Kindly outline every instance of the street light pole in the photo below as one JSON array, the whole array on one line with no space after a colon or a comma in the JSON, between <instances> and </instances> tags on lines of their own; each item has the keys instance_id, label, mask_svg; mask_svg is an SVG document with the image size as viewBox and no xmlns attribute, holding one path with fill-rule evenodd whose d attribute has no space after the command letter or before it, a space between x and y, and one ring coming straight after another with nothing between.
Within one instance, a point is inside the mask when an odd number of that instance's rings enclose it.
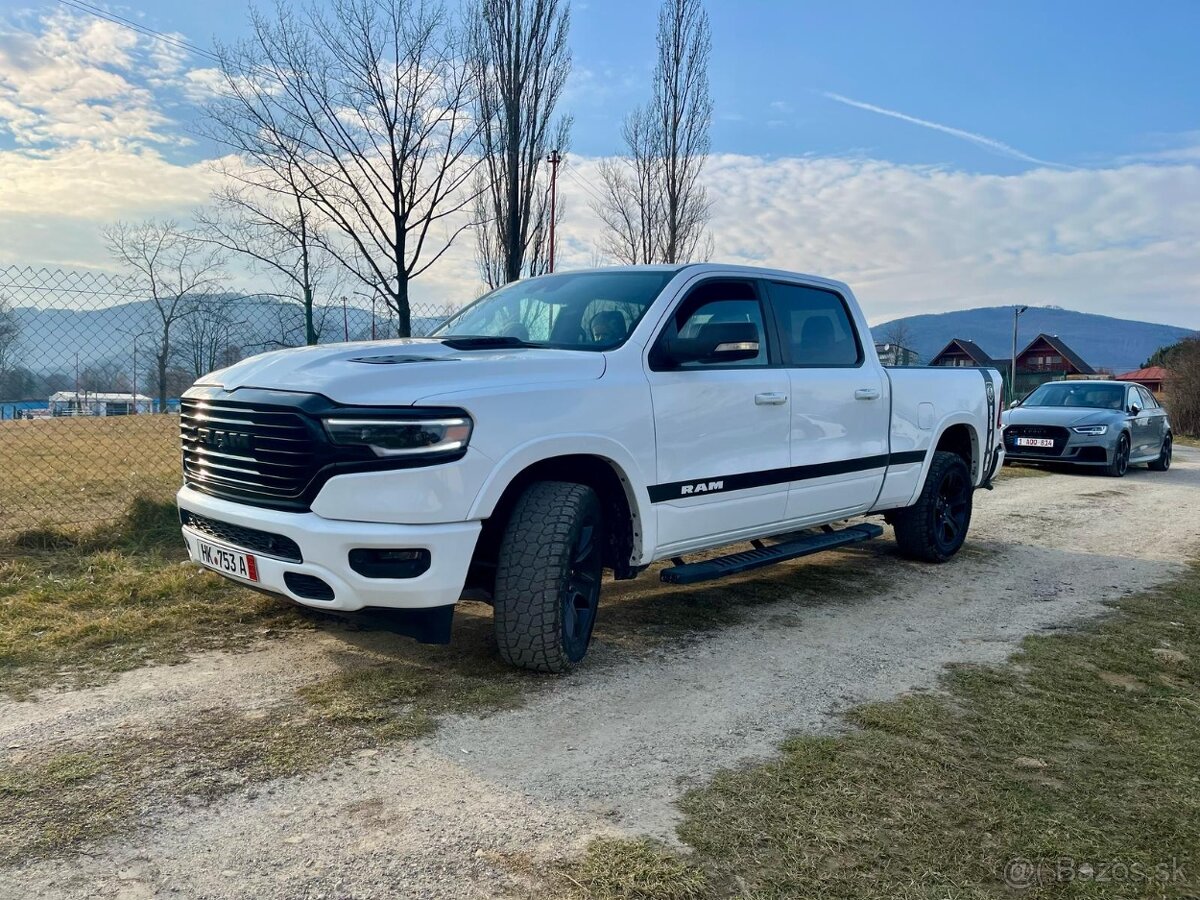
<instances>
[{"instance_id":1,"label":"street light pole","mask_svg":"<svg viewBox=\"0 0 1200 900\"><path fill-rule=\"evenodd\" d=\"M1014 312L1012 342L1012 354L1010 364L1010 370L1009 399L1010 403L1017 397L1016 385L1017 361L1018 329L1019 317L1028 310L1028 306L1014 306Z\"/></svg>"}]
</instances>

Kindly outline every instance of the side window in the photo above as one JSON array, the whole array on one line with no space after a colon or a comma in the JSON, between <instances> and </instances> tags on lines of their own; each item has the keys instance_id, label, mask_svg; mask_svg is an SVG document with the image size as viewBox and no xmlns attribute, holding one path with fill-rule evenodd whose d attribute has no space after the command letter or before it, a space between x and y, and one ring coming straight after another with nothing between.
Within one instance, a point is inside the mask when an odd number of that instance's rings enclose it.
<instances>
[{"instance_id":1,"label":"side window","mask_svg":"<svg viewBox=\"0 0 1200 900\"><path fill-rule=\"evenodd\" d=\"M781 282L770 282L769 289L779 331L785 365L797 367L849 367L861 364L863 357L858 337L843 299L831 291Z\"/></svg>"},{"instance_id":2,"label":"side window","mask_svg":"<svg viewBox=\"0 0 1200 900\"><path fill-rule=\"evenodd\" d=\"M735 323L751 323L757 332L758 352L753 358L720 363L720 368L766 366L768 362L767 340L762 307L752 284L740 281L709 281L694 288L677 308L664 329L650 357L651 366L655 369L695 369L712 368L713 364L702 361L669 362L664 349L676 340L695 340L702 337L705 326Z\"/></svg>"},{"instance_id":3,"label":"side window","mask_svg":"<svg viewBox=\"0 0 1200 900\"><path fill-rule=\"evenodd\" d=\"M1137 389L1140 399L1140 404L1143 409L1156 409L1158 405L1150 392L1146 388L1139 386Z\"/></svg>"}]
</instances>

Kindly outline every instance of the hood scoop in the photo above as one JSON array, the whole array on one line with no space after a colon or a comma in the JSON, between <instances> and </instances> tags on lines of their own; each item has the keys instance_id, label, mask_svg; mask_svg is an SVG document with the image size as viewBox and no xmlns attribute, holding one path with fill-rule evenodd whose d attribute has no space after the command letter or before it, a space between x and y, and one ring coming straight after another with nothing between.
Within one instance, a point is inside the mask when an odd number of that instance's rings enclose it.
<instances>
[{"instance_id":1,"label":"hood scoop","mask_svg":"<svg viewBox=\"0 0 1200 900\"><path fill-rule=\"evenodd\" d=\"M400 364L442 361L453 361L456 357L435 357L400 354L392 354L351 358L349 362L377 365L396 365Z\"/></svg>"}]
</instances>

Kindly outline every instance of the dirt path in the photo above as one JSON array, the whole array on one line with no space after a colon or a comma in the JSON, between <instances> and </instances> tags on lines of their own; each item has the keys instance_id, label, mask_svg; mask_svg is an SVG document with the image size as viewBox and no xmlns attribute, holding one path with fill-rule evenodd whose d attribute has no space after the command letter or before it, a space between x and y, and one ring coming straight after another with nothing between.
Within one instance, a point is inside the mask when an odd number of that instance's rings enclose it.
<instances>
[{"instance_id":1,"label":"dirt path","mask_svg":"<svg viewBox=\"0 0 1200 900\"><path fill-rule=\"evenodd\" d=\"M36 861L0 873L2 897L369 897L455 897L528 896L520 865L570 853L599 832L648 833L671 840L678 793L722 768L769 755L788 732L838 727L838 713L855 703L933 687L944 664L955 661L998 662L1028 633L1062 627L1103 610L1102 602L1167 579L1200 549L1200 452L1179 448L1176 467L1166 475L1138 469L1122 480L1070 475L1002 479L994 493L979 495L970 547L953 564L935 569L899 561L887 539L843 555L875 573L880 589L827 600L773 603L747 623L632 660L611 647L598 647L595 662L513 712L446 721L431 739L338 762L319 774L272 783L206 807L171 806L148 826L66 858ZM159 713L261 704L337 666L337 635L315 633L239 655L214 654L181 666L130 673L106 688L53 695L35 704L0 703L0 746L27 749L46 739L105 732Z\"/></svg>"}]
</instances>

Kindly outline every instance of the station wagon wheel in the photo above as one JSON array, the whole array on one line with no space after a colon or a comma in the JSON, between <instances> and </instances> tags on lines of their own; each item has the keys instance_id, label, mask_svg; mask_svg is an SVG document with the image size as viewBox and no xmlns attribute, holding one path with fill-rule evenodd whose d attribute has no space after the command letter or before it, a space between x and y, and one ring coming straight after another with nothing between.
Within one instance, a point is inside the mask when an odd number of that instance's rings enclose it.
<instances>
[{"instance_id":1,"label":"station wagon wheel","mask_svg":"<svg viewBox=\"0 0 1200 900\"><path fill-rule=\"evenodd\" d=\"M1155 471L1166 471L1170 469L1172 458L1172 438L1169 434L1164 438L1159 457L1155 460L1149 463L1149 468Z\"/></svg>"},{"instance_id":2,"label":"station wagon wheel","mask_svg":"<svg viewBox=\"0 0 1200 900\"><path fill-rule=\"evenodd\" d=\"M1130 440L1127 434L1122 433L1120 437L1112 458L1106 469L1106 474L1112 477L1123 477L1128 471L1130 455Z\"/></svg>"}]
</instances>

